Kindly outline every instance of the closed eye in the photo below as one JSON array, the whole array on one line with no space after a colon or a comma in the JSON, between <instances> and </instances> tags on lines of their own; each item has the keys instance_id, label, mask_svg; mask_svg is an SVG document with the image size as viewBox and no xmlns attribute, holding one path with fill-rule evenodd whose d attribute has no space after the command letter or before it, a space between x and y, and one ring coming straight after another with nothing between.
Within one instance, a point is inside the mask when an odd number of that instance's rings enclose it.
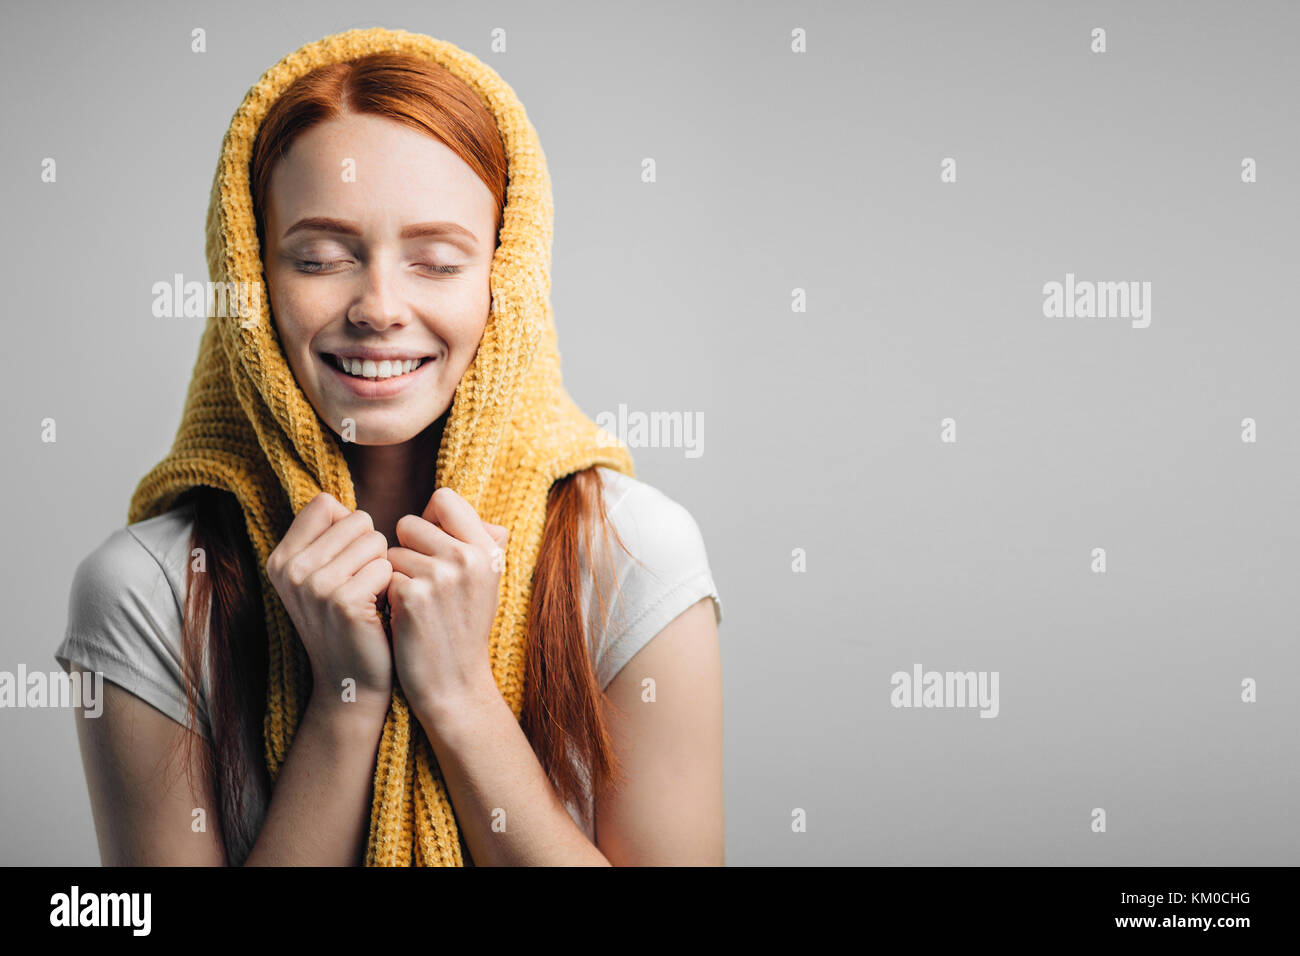
<instances>
[{"instance_id":1,"label":"closed eye","mask_svg":"<svg viewBox=\"0 0 1300 956\"><path fill-rule=\"evenodd\" d=\"M296 260L295 265L301 271L307 273L319 273L329 271L331 267L337 266L343 264L343 260L331 261Z\"/></svg>"},{"instance_id":2,"label":"closed eye","mask_svg":"<svg viewBox=\"0 0 1300 956\"><path fill-rule=\"evenodd\" d=\"M295 266L299 271L310 274L317 274L331 272L334 268L346 265L349 260L300 260L295 260ZM457 275L463 271L463 267L458 265L439 265L428 263L418 263L420 267L430 272L440 275Z\"/></svg>"}]
</instances>

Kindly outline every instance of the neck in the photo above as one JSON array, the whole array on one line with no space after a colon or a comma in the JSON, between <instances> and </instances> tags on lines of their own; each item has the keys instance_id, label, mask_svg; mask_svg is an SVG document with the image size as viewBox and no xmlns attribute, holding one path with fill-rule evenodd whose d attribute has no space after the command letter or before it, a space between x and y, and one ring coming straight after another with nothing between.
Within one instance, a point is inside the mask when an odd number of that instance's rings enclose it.
<instances>
[{"instance_id":1,"label":"neck","mask_svg":"<svg viewBox=\"0 0 1300 956\"><path fill-rule=\"evenodd\" d=\"M354 485L358 509L367 512L374 522L374 527L385 535L391 548L399 545L395 530L398 519L408 514L422 515L434 491L436 462L445 420L445 415L410 440L399 444L368 446L347 442L343 447Z\"/></svg>"}]
</instances>

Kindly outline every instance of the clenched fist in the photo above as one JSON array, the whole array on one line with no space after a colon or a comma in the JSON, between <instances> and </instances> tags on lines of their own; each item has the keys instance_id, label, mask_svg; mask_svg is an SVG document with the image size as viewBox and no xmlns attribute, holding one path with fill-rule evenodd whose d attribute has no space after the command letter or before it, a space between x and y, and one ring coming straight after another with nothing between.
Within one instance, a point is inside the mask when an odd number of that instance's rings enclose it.
<instances>
[{"instance_id":1,"label":"clenched fist","mask_svg":"<svg viewBox=\"0 0 1300 956\"><path fill-rule=\"evenodd\" d=\"M395 525L400 546L388 548L387 559L393 569L387 590L391 619L393 664L408 702L420 718L454 709L458 703L496 689L489 658L489 637L497 609L507 530L482 520L469 503L449 487L436 490L421 516L406 515Z\"/></svg>"}]
</instances>

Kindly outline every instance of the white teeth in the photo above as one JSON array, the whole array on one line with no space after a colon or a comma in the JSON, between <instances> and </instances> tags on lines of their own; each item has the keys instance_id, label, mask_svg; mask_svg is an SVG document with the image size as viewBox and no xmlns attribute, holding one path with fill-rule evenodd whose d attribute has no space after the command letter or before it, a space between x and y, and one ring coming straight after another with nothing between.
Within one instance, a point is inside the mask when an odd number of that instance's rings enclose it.
<instances>
[{"instance_id":1,"label":"white teeth","mask_svg":"<svg viewBox=\"0 0 1300 956\"><path fill-rule=\"evenodd\" d=\"M335 355L336 362L342 371L354 376L380 380L409 373L422 364L423 359L396 360L383 360L378 362L371 360L350 359Z\"/></svg>"}]
</instances>

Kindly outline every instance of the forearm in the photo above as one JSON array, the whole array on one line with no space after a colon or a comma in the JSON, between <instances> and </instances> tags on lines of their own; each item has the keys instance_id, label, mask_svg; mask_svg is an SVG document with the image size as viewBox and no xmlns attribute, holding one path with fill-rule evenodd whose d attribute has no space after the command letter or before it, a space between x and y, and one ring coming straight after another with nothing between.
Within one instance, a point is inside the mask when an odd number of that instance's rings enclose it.
<instances>
[{"instance_id":1,"label":"forearm","mask_svg":"<svg viewBox=\"0 0 1300 956\"><path fill-rule=\"evenodd\" d=\"M383 715L348 710L356 704L321 705L314 696L306 709L272 793L265 821L244 865L351 866L361 864L370 816L370 799L378 747L383 729Z\"/></svg>"},{"instance_id":2,"label":"forearm","mask_svg":"<svg viewBox=\"0 0 1300 956\"><path fill-rule=\"evenodd\" d=\"M494 685L469 700L445 707L444 712L426 710L416 715L432 744L461 830L476 866L610 865L608 860L580 830L549 781L518 721Z\"/></svg>"}]
</instances>

